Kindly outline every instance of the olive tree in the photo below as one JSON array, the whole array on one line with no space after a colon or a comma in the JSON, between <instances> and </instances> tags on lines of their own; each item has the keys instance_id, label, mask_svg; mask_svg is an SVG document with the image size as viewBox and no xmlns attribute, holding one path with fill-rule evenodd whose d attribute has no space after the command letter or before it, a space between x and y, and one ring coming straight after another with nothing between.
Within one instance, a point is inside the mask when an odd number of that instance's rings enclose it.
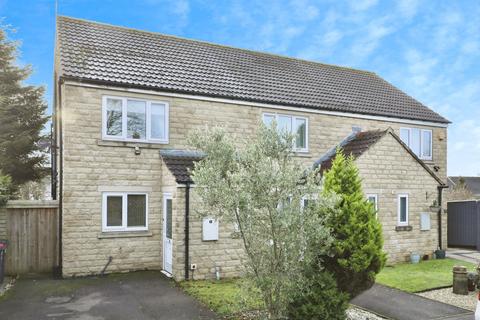
<instances>
[{"instance_id":1,"label":"olive tree","mask_svg":"<svg viewBox=\"0 0 480 320\"><path fill-rule=\"evenodd\" d=\"M308 170L296 161L292 148L295 137L285 132L278 132L274 123L270 128L261 124L254 138L243 143L220 128L208 129L196 132L189 137L189 142L192 147L205 153L206 157L197 163L192 173L193 180L202 203L199 213L202 216L213 216L225 223L234 223L244 244L246 274L261 293L269 318L274 319L286 318L287 307L294 293L302 292L304 268L314 263L321 264L315 257L329 252L332 241L329 231L325 226L326 213L334 210L335 197L322 195L317 170ZM306 198L309 204L304 208ZM315 246L315 250L311 250L310 246Z\"/></svg>"}]
</instances>

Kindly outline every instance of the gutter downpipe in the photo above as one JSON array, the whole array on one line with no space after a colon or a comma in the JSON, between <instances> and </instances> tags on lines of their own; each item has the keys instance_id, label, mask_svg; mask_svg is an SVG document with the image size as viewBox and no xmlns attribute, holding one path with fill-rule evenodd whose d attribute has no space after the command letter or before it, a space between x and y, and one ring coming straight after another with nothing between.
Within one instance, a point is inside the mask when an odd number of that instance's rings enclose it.
<instances>
[{"instance_id":1,"label":"gutter downpipe","mask_svg":"<svg viewBox=\"0 0 480 320\"><path fill-rule=\"evenodd\" d=\"M442 204L443 196L442 198L443 190L444 189L448 188L448 185L441 185L437 187L438 193L438 202L440 207L437 213L438 233L438 248L443 251L442 242Z\"/></svg>"},{"instance_id":2,"label":"gutter downpipe","mask_svg":"<svg viewBox=\"0 0 480 320\"><path fill-rule=\"evenodd\" d=\"M189 263L189 218L190 196L190 183L188 182L184 185L186 186L185 195L185 267L184 265L185 271L185 280L189 280L189 272L190 268Z\"/></svg>"}]
</instances>

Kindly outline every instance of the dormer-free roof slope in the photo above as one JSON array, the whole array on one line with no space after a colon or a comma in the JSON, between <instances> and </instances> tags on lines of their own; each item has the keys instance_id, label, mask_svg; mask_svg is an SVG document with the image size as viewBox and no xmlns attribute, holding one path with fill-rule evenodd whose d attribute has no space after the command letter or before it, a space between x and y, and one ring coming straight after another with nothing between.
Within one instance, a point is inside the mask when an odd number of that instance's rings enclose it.
<instances>
[{"instance_id":1,"label":"dormer-free roof slope","mask_svg":"<svg viewBox=\"0 0 480 320\"><path fill-rule=\"evenodd\" d=\"M331 169L336 153L338 147L346 157L351 156L355 159L358 158L388 134L392 136L404 150L410 154L416 162L418 162L442 187L446 184L407 146L396 133L390 128L386 130L376 130L357 132L352 133L339 143L338 145L331 149L318 160L314 163L314 168L320 167L320 172L322 173Z\"/></svg>"},{"instance_id":2,"label":"dormer-free roof slope","mask_svg":"<svg viewBox=\"0 0 480 320\"><path fill-rule=\"evenodd\" d=\"M57 26L57 47L58 75L63 78L89 82L205 96L331 111L390 117L444 123L449 123L446 119L371 72L363 71L235 48L159 34L64 17L58 17Z\"/></svg>"}]
</instances>

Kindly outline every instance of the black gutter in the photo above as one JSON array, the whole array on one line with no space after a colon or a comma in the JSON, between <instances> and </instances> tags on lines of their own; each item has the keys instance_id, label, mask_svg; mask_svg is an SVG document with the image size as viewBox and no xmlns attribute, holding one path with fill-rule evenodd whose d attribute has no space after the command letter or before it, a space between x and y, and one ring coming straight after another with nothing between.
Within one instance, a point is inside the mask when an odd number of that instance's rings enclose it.
<instances>
[{"instance_id":1,"label":"black gutter","mask_svg":"<svg viewBox=\"0 0 480 320\"><path fill-rule=\"evenodd\" d=\"M438 199L439 207L440 207L437 213L438 233L438 246L441 251L442 249L442 199L443 189L445 189L449 187L446 185L439 185L441 186L437 186L438 194Z\"/></svg>"},{"instance_id":2,"label":"black gutter","mask_svg":"<svg viewBox=\"0 0 480 320\"><path fill-rule=\"evenodd\" d=\"M189 280L189 272L190 268L189 263L189 218L190 196L190 181L185 184L186 189L185 192L185 267L184 265L185 271L185 280Z\"/></svg>"}]
</instances>

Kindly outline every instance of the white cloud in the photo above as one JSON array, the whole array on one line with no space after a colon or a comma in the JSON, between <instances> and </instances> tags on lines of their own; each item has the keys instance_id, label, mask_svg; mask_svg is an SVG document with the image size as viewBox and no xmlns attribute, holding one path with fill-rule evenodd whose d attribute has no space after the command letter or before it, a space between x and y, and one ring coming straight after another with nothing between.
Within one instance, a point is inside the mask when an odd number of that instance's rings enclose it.
<instances>
[{"instance_id":1,"label":"white cloud","mask_svg":"<svg viewBox=\"0 0 480 320\"><path fill-rule=\"evenodd\" d=\"M351 8L355 11L364 11L369 9L373 7L377 4L378 0L351 0L350 3Z\"/></svg>"},{"instance_id":2,"label":"white cloud","mask_svg":"<svg viewBox=\"0 0 480 320\"><path fill-rule=\"evenodd\" d=\"M184 17L188 16L188 15L190 11L190 5L188 1L186 0L175 0L177 1L173 1L173 9L172 11L176 14L181 16Z\"/></svg>"},{"instance_id":3,"label":"white cloud","mask_svg":"<svg viewBox=\"0 0 480 320\"><path fill-rule=\"evenodd\" d=\"M308 1L310 0L292 0L291 3L292 6L296 15L301 19L308 21L312 20L318 17L319 13L319 11L317 7L313 4Z\"/></svg>"},{"instance_id":4,"label":"white cloud","mask_svg":"<svg viewBox=\"0 0 480 320\"><path fill-rule=\"evenodd\" d=\"M418 11L419 1L417 0L398 0L397 6L400 13L403 17L408 18L412 18L416 15Z\"/></svg>"}]
</instances>

